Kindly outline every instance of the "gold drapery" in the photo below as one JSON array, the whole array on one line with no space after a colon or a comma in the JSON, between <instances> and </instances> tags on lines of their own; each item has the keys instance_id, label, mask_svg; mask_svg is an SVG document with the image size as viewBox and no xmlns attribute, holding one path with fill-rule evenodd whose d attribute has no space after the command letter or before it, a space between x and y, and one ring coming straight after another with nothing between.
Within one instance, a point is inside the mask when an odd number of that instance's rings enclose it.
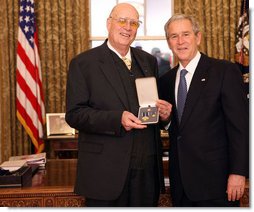
<instances>
[{"instance_id":1,"label":"gold drapery","mask_svg":"<svg viewBox=\"0 0 254 212\"><path fill-rule=\"evenodd\" d=\"M235 46L235 42L236 30L238 22L240 15L241 1L237 0L178 0L174 0L174 13L183 13L193 15L199 21L202 32L202 41L200 47L200 51L207 54L209 56L216 58L229 60L234 62Z\"/></svg>"},{"instance_id":2,"label":"gold drapery","mask_svg":"<svg viewBox=\"0 0 254 212\"><path fill-rule=\"evenodd\" d=\"M65 112L65 96L66 78L68 69L68 65L72 57L89 48L89 0L37 0L35 3L35 8L36 22L39 40L39 49L41 64L43 87L45 102L46 112ZM30 154L32 146L31 141L24 129L18 121L16 117L16 108L15 104L16 92L16 56L19 4L19 0L0 0L1 7L0 8L1 15L0 24L0 42L1 46L0 53L0 128L0 162L6 160L12 155Z\"/></svg>"},{"instance_id":3,"label":"gold drapery","mask_svg":"<svg viewBox=\"0 0 254 212\"><path fill-rule=\"evenodd\" d=\"M65 112L65 94L66 76L70 59L75 55L89 48L89 0L37 0L35 10L38 34L39 36L39 51L41 60L44 94L45 98L46 112ZM31 154L31 143L30 139L17 119L16 114L15 100L16 96L16 77L15 73L16 65L16 54L18 23L18 18L19 0L0 0L0 12L1 16L0 23L0 107L0 162L6 160L12 155ZM175 13L179 12L191 14L195 15L198 19L202 28L203 36L200 50L212 57L234 61L234 53L235 33L238 20L240 13L240 7L241 1L237 0L175 0L174 5L174 9Z\"/></svg>"}]
</instances>

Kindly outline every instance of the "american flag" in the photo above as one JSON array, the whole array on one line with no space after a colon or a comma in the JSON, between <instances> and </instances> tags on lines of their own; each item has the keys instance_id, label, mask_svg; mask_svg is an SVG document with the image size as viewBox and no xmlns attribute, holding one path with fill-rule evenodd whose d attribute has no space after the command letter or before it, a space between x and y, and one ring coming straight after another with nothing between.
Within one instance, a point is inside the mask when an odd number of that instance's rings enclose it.
<instances>
[{"instance_id":1,"label":"american flag","mask_svg":"<svg viewBox=\"0 0 254 212\"><path fill-rule=\"evenodd\" d=\"M235 61L239 66L243 74L243 78L245 83L249 83L249 47L250 43L249 24L249 0L242 0L241 7L241 12L237 28L236 39L236 43L235 47L236 51L235 56Z\"/></svg>"},{"instance_id":2,"label":"american flag","mask_svg":"<svg viewBox=\"0 0 254 212\"><path fill-rule=\"evenodd\" d=\"M44 143L42 139L43 135L43 128L45 121L45 110L43 94L42 83L41 69L39 56L38 51L38 38L35 23L34 0L20 0L19 17L18 41L17 48L17 62L16 79L17 83L16 94L16 99L17 117L23 126L30 137L35 148L35 153L39 153L43 151L44 147Z\"/></svg>"}]
</instances>

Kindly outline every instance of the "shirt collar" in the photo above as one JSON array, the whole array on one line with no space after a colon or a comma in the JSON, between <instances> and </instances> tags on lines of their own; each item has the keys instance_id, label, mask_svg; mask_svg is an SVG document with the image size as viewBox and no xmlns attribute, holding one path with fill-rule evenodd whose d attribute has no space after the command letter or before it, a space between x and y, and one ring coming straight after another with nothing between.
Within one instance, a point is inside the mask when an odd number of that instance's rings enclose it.
<instances>
[{"instance_id":1,"label":"shirt collar","mask_svg":"<svg viewBox=\"0 0 254 212\"><path fill-rule=\"evenodd\" d=\"M107 45L109 49L116 53L122 60L123 57L116 51L118 50L114 49L114 47L109 43L111 42L107 41ZM131 58L130 47L127 53L124 57L130 60L131 62Z\"/></svg>"},{"instance_id":2,"label":"shirt collar","mask_svg":"<svg viewBox=\"0 0 254 212\"><path fill-rule=\"evenodd\" d=\"M189 73L194 74L196 68L200 59L201 55L202 54L198 51L195 57L190 61L188 65L184 68L180 62L179 63L179 70L186 69Z\"/></svg>"}]
</instances>

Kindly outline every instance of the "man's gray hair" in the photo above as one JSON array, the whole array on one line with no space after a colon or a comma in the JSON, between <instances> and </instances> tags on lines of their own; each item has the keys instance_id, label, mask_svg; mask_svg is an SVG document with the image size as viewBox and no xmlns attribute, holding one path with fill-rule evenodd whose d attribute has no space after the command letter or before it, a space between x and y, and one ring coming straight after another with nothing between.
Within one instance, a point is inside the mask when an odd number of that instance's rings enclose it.
<instances>
[{"instance_id":1,"label":"man's gray hair","mask_svg":"<svg viewBox=\"0 0 254 212\"><path fill-rule=\"evenodd\" d=\"M168 33L167 31L170 24L175 21L180 20L185 20L185 19L190 21L192 25L192 29L193 29L195 35L197 35L198 32L200 32L200 28L198 23L194 17L190 15L182 14L174 14L166 23L164 27L166 38L168 38Z\"/></svg>"}]
</instances>

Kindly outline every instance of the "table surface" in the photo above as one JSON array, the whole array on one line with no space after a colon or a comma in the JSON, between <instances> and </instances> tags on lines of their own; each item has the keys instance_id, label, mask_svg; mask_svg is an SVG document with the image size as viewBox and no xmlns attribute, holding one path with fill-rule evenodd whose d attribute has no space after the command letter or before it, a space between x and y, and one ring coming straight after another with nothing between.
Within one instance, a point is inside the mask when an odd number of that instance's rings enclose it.
<instances>
[{"instance_id":1,"label":"table surface","mask_svg":"<svg viewBox=\"0 0 254 212\"><path fill-rule=\"evenodd\" d=\"M76 169L77 159L50 159L47 160L45 169L39 169L35 174L32 179L32 186L28 187L5 188L0 188L0 196L12 194L23 194L27 193L27 194L36 192L39 193L44 193L53 192L58 193L65 192L73 192L74 182L75 184Z\"/></svg>"}]
</instances>

